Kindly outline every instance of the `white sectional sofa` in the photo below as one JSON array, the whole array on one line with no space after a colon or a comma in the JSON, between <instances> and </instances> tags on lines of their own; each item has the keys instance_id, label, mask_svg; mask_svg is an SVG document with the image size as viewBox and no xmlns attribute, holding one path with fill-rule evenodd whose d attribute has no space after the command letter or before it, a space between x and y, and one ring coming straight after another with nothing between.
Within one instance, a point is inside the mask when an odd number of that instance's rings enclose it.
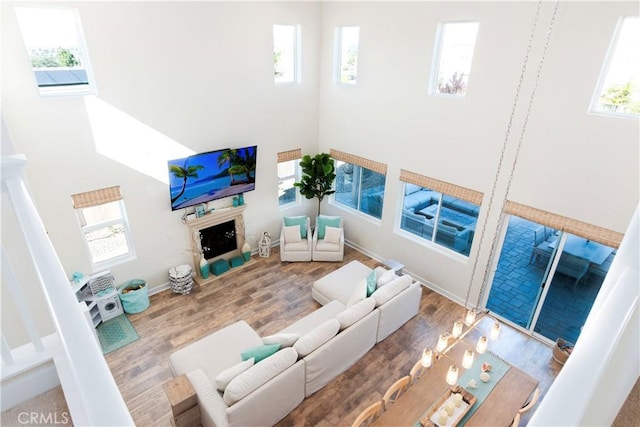
<instances>
[{"instance_id":1,"label":"white sectional sofa","mask_svg":"<svg viewBox=\"0 0 640 427\"><path fill-rule=\"evenodd\" d=\"M377 343L389 335L417 313L421 295L420 283L414 283L409 276L397 276L380 267L375 269L377 281L382 278L388 282L369 297L355 297L373 269L354 261L320 279L313 285L312 296L323 306L272 335L263 338L244 321L234 323L172 354L169 360L170 367L174 375L186 374L196 391L203 426L262 426L275 424L308 397L353 365ZM249 348L260 346L275 337L294 337L288 345L233 377L222 392L219 388L220 378L243 363L241 353Z\"/></svg>"}]
</instances>

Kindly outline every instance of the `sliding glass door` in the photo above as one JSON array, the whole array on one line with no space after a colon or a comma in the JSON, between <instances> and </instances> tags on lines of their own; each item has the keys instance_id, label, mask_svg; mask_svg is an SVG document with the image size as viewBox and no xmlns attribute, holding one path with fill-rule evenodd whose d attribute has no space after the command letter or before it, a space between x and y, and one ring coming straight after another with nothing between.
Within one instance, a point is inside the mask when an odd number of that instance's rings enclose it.
<instances>
[{"instance_id":1,"label":"sliding glass door","mask_svg":"<svg viewBox=\"0 0 640 427\"><path fill-rule=\"evenodd\" d=\"M514 216L510 216L487 301L487 308L508 321L552 341L561 338L575 342L579 335L583 324L589 312L615 254L614 249L593 241L566 233Z\"/></svg>"}]
</instances>

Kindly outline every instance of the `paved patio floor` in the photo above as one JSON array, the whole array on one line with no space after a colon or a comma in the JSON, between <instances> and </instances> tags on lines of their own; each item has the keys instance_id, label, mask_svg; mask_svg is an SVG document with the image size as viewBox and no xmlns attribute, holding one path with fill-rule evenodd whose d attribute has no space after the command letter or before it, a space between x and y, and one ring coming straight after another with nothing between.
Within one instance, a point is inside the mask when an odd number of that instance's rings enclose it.
<instances>
[{"instance_id":1,"label":"paved patio floor","mask_svg":"<svg viewBox=\"0 0 640 427\"><path fill-rule=\"evenodd\" d=\"M529 264L534 241L534 230L538 224L516 217L511 217L498 265L488 299L487 308L493 312L525 328L529 328L544 278L549 259L535 259ZM575 280L560 273L556 273L552 281L536 325L534 331L553 341L560 337L572 342L576 341L602 283L604 277L590 270L574 289Z\"/></svg>"}]
</instances>

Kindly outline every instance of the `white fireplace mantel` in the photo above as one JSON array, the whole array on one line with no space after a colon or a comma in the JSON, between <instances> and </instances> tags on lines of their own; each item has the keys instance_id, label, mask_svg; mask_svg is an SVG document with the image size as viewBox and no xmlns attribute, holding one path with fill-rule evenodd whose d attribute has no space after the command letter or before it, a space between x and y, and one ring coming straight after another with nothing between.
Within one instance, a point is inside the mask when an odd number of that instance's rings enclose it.
<instances>
[{"instance_id":1,"label":"white fireplace mantel","mask_svg":"<svg viewBox=\"0 0 640 427\"><path fill-rule=\"evenodd\" d=\"M200 240L200 231L213 226L233 220L235 224L235 229L237 249L208 260L210 263L219 259L229 259L235 256L242 256L241 249L245 241L245 229L243 213L247 205L245 204L237 207L231 207L218 209L208 212L203 217L187 220L186 224L189 229L189 233L192 244L193 254L193 267L198 278L202 279L200 276L200 262L202 250Z\"/></svg>"}]
</instances>

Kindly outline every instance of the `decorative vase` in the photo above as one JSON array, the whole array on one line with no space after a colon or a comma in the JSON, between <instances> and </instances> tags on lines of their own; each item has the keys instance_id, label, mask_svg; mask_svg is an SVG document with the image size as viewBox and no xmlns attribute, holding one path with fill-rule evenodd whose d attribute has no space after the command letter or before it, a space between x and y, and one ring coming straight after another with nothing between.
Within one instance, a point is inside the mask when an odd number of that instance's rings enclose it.
<instances>
[{"instance_id":1,"label":"decorative vase","mask_svg":"<svg viewBox=\"0 0 640 427\"><path fill-rule=\"evenodd\" d=\"M200 268L201 276L203 279L207 279L209 275L209 265L204 256L204 254L201 255L200 264Z\"/></svg>"},{"instance_id":2,"label":"decorative vase","mask_svg":"<svg viewBox=\"0 0 640 427\"><path fill-rule=\"evenodd\" d=\"M242 254L245 261L249 261L251 257L251 248L249 244L245 240L242 246Z\"/></svg>"},{"instance_id":3,"label":"decorative vase","mask_svg":"<svg viewBox=\"0 0 640 427\"><path fill-rule=\"evenodd\" d=\"M238 207L239 205L239 198L236 196L234 196L232 200L233 205L234 207Z\"/></svg>"},{"instance_id":4,"label":"decorative vase","mask_svg":"<svg viewBox=\"0 0 640 427\"><path fill-rule=\"evenodd\" d=\"M244 198L243 193L240 193L238 196L238 203L240 206L244 205Z\"/></svg>"}]
</instances>

